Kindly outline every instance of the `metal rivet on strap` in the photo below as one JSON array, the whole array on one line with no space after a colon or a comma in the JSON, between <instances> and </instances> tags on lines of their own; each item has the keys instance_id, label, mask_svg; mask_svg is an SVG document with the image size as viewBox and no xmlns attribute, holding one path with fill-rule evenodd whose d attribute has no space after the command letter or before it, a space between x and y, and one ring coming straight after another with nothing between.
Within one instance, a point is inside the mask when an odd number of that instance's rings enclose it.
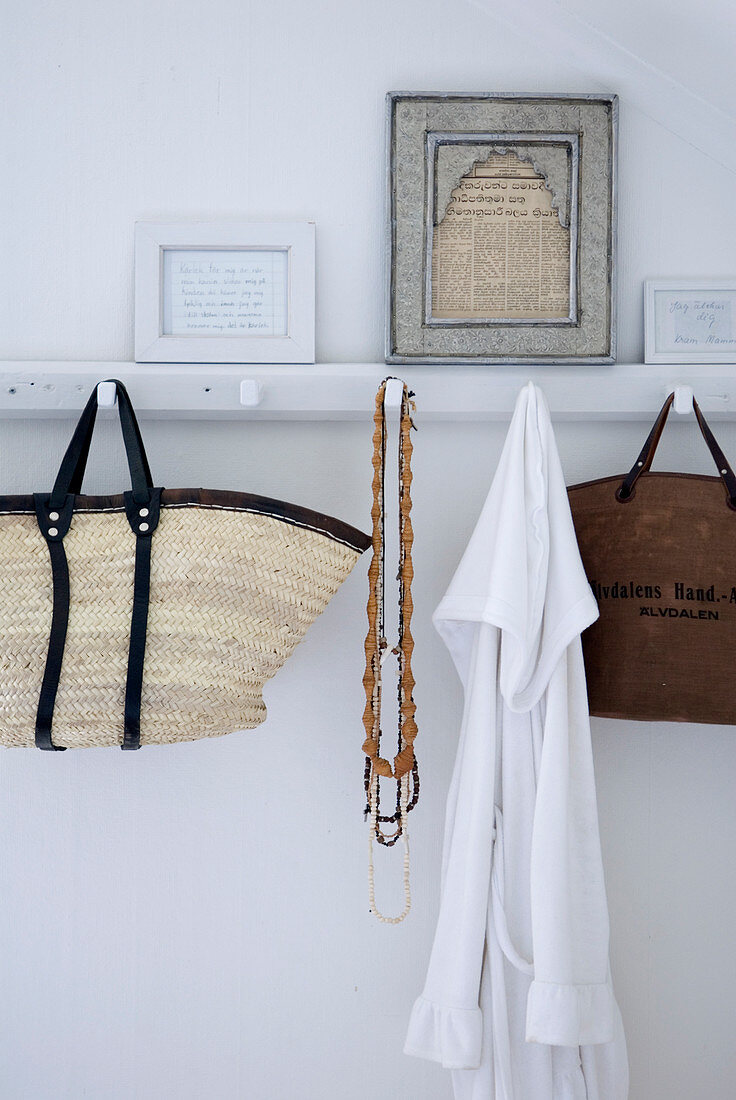
<instances>
[{"instance_id":1,"label":"metal rivet on strap","mask_svg":"<svg viewBox=\"0 0 736 1100\"><path fill-rule=\"evenodd\" d=\"M150 526L146 523L142 523L139 528L139 531L144 533L148 531Z\"/></svg>"},{"instance_id":2,"label":"metal rivet on strap","mask_svg":"<svg viewBox=\"0 0 736 1100\"><path fill-rule=\"evenodd\" d=\"M640 467L642 467L644 462L640 461L636 464Z\"/></svg>"},{"instance_id":3,"label":"metal rivet on strap","mask_svg":"<svg viewBox=\"0 0 736 1100\"><path fill-rule=\"evenodd\" d=\"M139 510L139 516L141 517L145 517L149 515L149 509L144 507Z\"/></svg>"},{"instance_id":4,"label":"metal rivet on strap","mask_svg":"<svg viewBox=\"0 0 736 1100\"><path fill-rule=\"evenodd\" d=\"M49 519L52 521L58 521L60 517L59 518L59 513L54 511L49 513Z\"/></svg>"},{"instance_id":5,"label":"metal rivet on strap","mask_svg":"<svg viewBox=\"0 0 736 1100\"><path fill-rule=\"evenodd\" d=\"M720 471L722 475L726 475L727 474L727 470L725 469L723 469Z\"/></svg>"},{"instance_id":6,"label":"metal rivet on strap","mask_svg":"<svg viewBox=\"0 0 736 1100\"><path fill-rule=\"evenodd\" d=\"M48 532L49 536L53 537L57 535L58 533L58 529L54 527L50 527Z\"/></svg>"}]
</instances>

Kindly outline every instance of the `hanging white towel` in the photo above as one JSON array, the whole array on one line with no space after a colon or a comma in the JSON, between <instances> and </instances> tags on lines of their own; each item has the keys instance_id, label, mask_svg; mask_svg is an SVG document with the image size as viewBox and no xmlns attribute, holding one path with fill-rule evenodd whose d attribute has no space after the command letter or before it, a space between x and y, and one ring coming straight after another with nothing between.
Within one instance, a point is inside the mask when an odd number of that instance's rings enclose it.
<instances>
[{"instance_id":1,"label":"hanging white towel","mask_svg":"<svg viewBox=\"0 0 736 1100\"><path fill-rule=\"evenodd\" d=\"M541 391L529 382L519 396L496 475L473 536L433 620L453 659L465 691L464 714L446 813L440 913L424 991L414 1004L405 1052L439 1061L452 1071L455 1100L626 1100L628 1072L623 1028L611 986L608 961L609 927L600 847L587 700L580 634L599 614L580 559L547 405Z\"/></svg>"}]
</instances>

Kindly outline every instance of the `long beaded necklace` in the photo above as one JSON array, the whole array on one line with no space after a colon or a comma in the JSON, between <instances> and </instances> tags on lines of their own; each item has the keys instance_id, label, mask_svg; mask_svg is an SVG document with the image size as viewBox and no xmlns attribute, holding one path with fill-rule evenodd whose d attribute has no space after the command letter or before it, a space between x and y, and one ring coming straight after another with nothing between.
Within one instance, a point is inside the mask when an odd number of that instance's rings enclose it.
<instances>
[{"instance_id":1,"label":"long beaded necklace","mask_svg":"<svg viewBox=\"0 0 736 1100\"><path fill-rule=\"evenodd\" d=\"M362 748L366 755L364 777L366 800L365 814L369 824L369 904L371 912L383 923L400 923L407 915L411 906L407 815L417 804L419 794L419 774L413 746L417 733L411 664L414 643L411 631L412 600L411 583L413 578L411 504L412 414L415 410L412 393L403 385L400 418L398 453L399 502L398 637L396 646L390 647L385 635L385 490L387 433L385 408L386 378L377 391L374 419L373 454L372 560L369 569L368 630L365 641L366 668L363 680L366 696L366 705L363 718L366 735ZM375 895L374 841L387 847L393 847L401 839L404 851L403 862L404 909L397 917L385 917L376 906ZM390 656L396 656L398 665L398 746L392 763L381 755L382 718L381 713L384 664ZM392 814L381 813L381 780L396 781L395 809Z\"/></svg>"}]
</instances>

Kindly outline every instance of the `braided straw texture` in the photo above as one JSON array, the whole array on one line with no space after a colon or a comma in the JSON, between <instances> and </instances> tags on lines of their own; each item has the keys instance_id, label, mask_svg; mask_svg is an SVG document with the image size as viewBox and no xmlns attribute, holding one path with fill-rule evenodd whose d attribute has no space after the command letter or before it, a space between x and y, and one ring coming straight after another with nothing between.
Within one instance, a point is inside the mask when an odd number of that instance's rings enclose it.
<instances>
[{"instance_id":1,"label":"braided straw texture","mask_svg":"<svg viewBox=\"0 0 736 1100\"><path fill-rule=\"evenodd\" d=\"M163 508L152 546L151 589L141 714L141 744L174 743L254 728L265 720L262 686L282 665L356 563L360 552L325 535L264 515L208 508ZM121 745L133 589L135 542L124 513L79 513L64 541L69 565L71 595L68 633L53 725L53 742L63 748ZM0 515L0 745L32 746L52 615L52 591L48 549L33 515Z\"/></svg>"}]
</instances>

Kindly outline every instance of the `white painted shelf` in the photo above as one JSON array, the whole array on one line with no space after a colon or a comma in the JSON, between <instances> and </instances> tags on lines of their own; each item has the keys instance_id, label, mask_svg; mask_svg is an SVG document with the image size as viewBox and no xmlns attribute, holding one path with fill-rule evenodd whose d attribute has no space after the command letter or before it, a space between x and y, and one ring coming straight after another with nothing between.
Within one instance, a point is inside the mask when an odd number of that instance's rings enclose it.
<instances>
[{"instance_id":1,"label":"white painted shelf","mask_svg":"<svg viewBox=\"0 0 736 1100\"><path fill-rule=\"evenodd\" d=\"M542 386L555 420L651 420L666 395L678 383L692 386L699 403L710 419L736 418L736 366L664 366L660 365L457 367L421 365L390 368L384 364L351 363L292 366L153 365L124 362L0 361L0 417L73 417L78 414L96 382L117 377L128 386L135 408L143 418L178 418L296 420L364 420L372 416L376 389L384 376L399 375L417 392L418 421L475 421L508 419L521 386L530 379ZM260 403L251 408L241 405L241 382L259 383Z\"/></svg>"}]
</instances>

